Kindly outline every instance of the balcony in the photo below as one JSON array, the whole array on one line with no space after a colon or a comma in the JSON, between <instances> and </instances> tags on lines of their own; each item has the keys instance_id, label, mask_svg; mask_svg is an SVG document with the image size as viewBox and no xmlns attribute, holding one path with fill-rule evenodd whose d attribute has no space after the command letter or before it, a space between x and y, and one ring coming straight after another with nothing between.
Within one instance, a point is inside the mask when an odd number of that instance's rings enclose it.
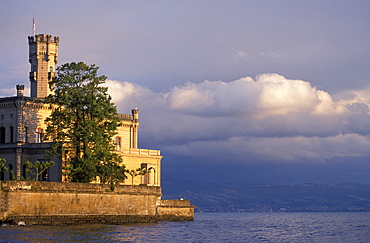
<instances>
[{"instance_id":1,"label":"balcony","mask_svg":"<svg viewBox=\"0 0 370 243\"><path fill-rule=\"evenodd\" d=\"M129 148L131 149L122 149L121 152L125 154L130 154L143 155L156 156L160 156L160 150L143 149L133 148Z\"/></svg>"}]
</instances>

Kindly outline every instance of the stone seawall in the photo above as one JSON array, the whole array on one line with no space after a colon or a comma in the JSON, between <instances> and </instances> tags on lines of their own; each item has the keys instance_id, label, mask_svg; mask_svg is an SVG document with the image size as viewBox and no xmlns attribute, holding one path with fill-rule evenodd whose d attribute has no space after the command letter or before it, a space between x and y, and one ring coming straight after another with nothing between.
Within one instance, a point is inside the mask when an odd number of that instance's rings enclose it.
<instances>
[{"instance_id":1,"label":"stone seawall","mask_svg":"<svg viewBox=\"0 0 370 243\"><path fill-rule=\"evenodd\" d=\"M114 192L110 191L109 185L99 184L73 183L45 182L9 181L2 181L0 184L0 220L5 221L23 221L27 224L58 225L67 224L101 223L114 224L132 223L155 222L162 220L194 220L194 207L186 200L161 200L161 188L152 186L117 186Z\"/></svg>"},{"instance_id":2,"label":"stone seawall","mask_svg":"<svg viewBox=\"0 0 370 243\"><path fill-rule=\"evenodd\" d=\"M157 215L159 216L159 220L164 221L190 221L194 220L194 206L191 206L189 200L160 200L158 201L157 210Z\"/></svg>"}]
</instances>

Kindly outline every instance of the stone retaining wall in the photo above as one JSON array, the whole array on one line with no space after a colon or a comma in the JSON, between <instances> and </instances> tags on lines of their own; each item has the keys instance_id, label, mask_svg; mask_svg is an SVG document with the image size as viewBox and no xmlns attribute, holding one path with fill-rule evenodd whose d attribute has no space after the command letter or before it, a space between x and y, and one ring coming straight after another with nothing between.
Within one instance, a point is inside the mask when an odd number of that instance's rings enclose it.
<instances>
[{"instance_id":1,"label":"stone retaining wall","mask_svg":"<svg viewBox=\"0 0 370 243\"><path fill-rule=\"evenodd\" d=\"M158 201L157 210L157 214L159 218L159 220L164 221L190 221L194 220L194 206L191 205L189 200L160 200Z\"/></svg>"}]
</instances>

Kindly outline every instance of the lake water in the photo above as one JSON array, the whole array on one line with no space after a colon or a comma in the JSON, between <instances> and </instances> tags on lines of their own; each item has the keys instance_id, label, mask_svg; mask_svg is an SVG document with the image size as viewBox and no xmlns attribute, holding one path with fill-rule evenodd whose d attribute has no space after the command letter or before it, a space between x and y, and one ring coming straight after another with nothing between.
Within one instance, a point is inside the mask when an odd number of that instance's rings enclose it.
<instances>
[{"instance_id":1,"label":"lake water","mask_svg":"<svg viewBox=\"0 0 370 243\"><path fill-rule=\"evenodd\" d=\"M162 222L155 224L113 225L92 225L60 226L0 227L0 242L126 242L273 242L336 242L370 242L370 213L195 213L195 222Z\"/></svg>"}]
</instances>

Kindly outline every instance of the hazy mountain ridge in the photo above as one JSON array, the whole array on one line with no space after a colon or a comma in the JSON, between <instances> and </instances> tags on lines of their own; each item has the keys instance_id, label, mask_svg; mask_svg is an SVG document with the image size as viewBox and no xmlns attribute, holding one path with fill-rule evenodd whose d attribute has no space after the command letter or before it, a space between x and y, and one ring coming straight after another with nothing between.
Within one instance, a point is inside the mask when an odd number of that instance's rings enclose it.
<instances>
[{"instance_id":1,"label":"hazy mountain ridge","mask_svg":"<svg viewBox=\"0 0 370 243\"><path fill-rule=\"evenodd\" d=\"M370 185L353 183L342 183L333 186L309 183L290 185L242 185L220 184L204 183L187 180L164 180L162 184L163 190L163 198L169 198L173 199L180 198L189 199L196 208L197 211L221 212L248 211L254 212L259 211L306 211L310 212L315 211L370 211Z\"/></svg>"}]
</instances>

